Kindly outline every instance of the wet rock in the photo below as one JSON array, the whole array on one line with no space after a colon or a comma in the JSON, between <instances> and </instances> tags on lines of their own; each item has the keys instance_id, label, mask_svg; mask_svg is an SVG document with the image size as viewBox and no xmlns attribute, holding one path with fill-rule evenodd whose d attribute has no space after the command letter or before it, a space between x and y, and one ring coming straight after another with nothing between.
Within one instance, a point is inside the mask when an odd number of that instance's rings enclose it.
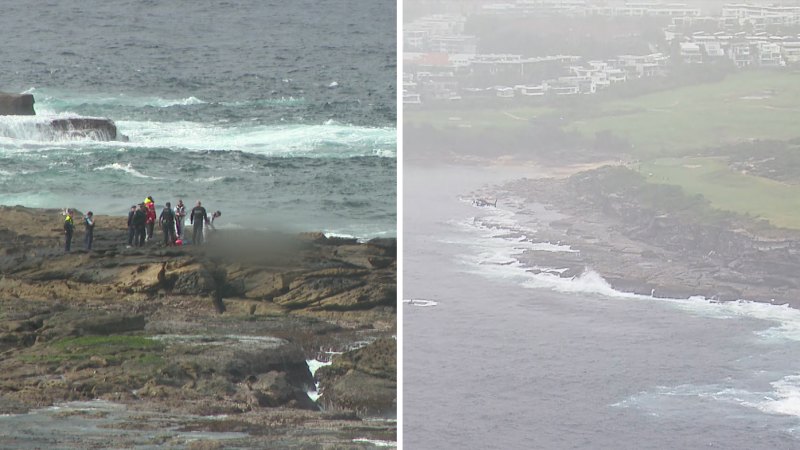
<instances>
[{"instance_id":1,"label":"wet rock","mask_svg":"<svg viewBox=\"0 0 800 450\"><path fill-rule=\"evenodd\" d=\"M326 409L348 409L357 411L364 415L391 415L396 403L396 365L397 351L396 340L389 338L382 338L363 348L337 356L331 365L321 368L317 373L322 393L322 403Z\"/></svg>"},{"instance_id":2,"label":"wet rock","mask_svg":"<svg viewBox=\"0 0 800 450\"><path fill-rule=\"evenodd\" d=\"M260 407L273 407L286 406L298 408L316 410L316 406L308 397L305 390L291 384L289 379L286 373L277 371L271 371L259 377L256 382L248 385L249 397L251 402Z\"/></svg>"},{"instance_id":3,"label":"wet rock","mask_svg":"<svg viewBox=\"0 0 800 450\"><path fill-rule=\"evenodd\" d=\"M90 335L109 335L144 330L146 322L143 315L130 315L122 313L95 313L89 314L85 311L68 311L56 315L44 321L40 337L48 340L56 337Z\"/></svg>"},{"instance_id":4,"label":"wet rock","mask_svg":"<svg viewBox=\"0 0 800 450\"><path fill-rule=\"evenodd\" d=\"M28 319L29 320L11 320L4 323L0 323L0 330L3 330L14 333L20 333L24 332L33 331L39 328L44 324L42 319L35 320L37 319L32 320Z\"/></svg>"},{"instance_id":5,"label":"wet rock","mask_svg":"<svg viewBox=\"0 0 800 450\"><path fill-rule=\"evenodd\" d=\"M8 332L10 333L0 333L0 352L2 352L13 349L30 346L34 344L36 340L36 334L32 333Z\"/></svg>"},{"instance_id":6,"label":"wet rock","mask_svg":"<svg viewBox=\"0 0 800 450\"><path fill-rule=\"evenodd\" d=\"M237 286L237 281L241 287L238 289L234 288L234 290L241 290L242 294L247 298L256 299L270 299L287 291L292 277L288 274L279 272L275 272L267 269L261 270L253 270L248 273L240 274L230 277L228 283L233 286Z\"/></svg>"},{"instance_id":7,"label":"wet rock","mask_svg":"<svg viewBox=\"0 0 800 450\"><path fill-rule=\"evenodd\" d=\"M322 277L309 279L303 284L292 289L286 294L272 299L275 303L290 309L298 309L316 306L320 307L323 300L340 293L349 291L361 286L363 282L359 280L338 278L334 277Z\"/></svg>"},{"instance_id":8,"label":"wet rock","mask_svg":"<svg viewBox=\"0 0 800 450\"><path fill-rule=\"evenodd\" d=\"M318 305L312 309L324 310L345 311L353 311L367 309L383 305L394 305L396 301L396 290L395 285L371 283L352 288L348 290L319 300Z\"/></svg>"},{"instance_id":9,"label":"wet rock","mask_svg":"<svg viewBox=\"0 0 800 450\"><path fill-rule=\"evenodd\" d=\"M184 345L177 345L170 350L170 359L175 367L179 368L179 373L190 376L193 372L195 377L205 374L217 373L237 382L251 376L255 376L272 371L281 371L288 374L297 386L313 385L311 376L302 351L296 346L280 339L267 337L215 338L210 337L204 340Z\"/></svg>"},{"instance_id":10,"label":"wet rock","mask_svg":"<svg viewBox=\"0 0 800 450\"><path fill-rule=\"evenodd\" d=\"M378 249L381 251L380 255L387 257L396 258L397 254L397 242L396 238L376 238L367 242L367 245L373 248Z\"/></svg>"},{"instance_id":11,"label":"wet rock","mask_svg":"<svg viewBox=\"0 0 800 450\"><path fill-rule=\"evenodd\" d=\"M225 446L222 442L215 440L207 440L197 440L189 442L186 450L221 450L225 448Z\"/></svg>"},{"instance_id":12,"label":"wet rock","mask_svg":"<svg viewBox=\"0 0 800 450\"><path fill-rule=\"evenodd\" d=\"M109 141L118 140L119 136L117 132L117 128L115 124L112 120L103 118L73 117L53 119L49 122L47 131L56 134L66 135L73 138L85 138L100 141Z\"/></svg>"},{"instance_id":13,"label":"wet rock","mask_svg":"<svg viewBox=\"0 0 800 450\"><path fill-rule=\"evenodd\" d=\"M196 265L185 267L174 273L171 273L175 280L171 293L185 295L198 295L216 292L217 288L217 284L215 278L211 272L203 267Z\"/></svg>"},{"instance_id":14,"label":"wet rock","mask_svg":"<svg viewBox=\"0 0 800 450\"><path fill-rule=\"evenodd\" d=\"M34 98L32 94L18 94L0 93L0 115L35 115L34 104Z\"/></svg>"}]
</instances>

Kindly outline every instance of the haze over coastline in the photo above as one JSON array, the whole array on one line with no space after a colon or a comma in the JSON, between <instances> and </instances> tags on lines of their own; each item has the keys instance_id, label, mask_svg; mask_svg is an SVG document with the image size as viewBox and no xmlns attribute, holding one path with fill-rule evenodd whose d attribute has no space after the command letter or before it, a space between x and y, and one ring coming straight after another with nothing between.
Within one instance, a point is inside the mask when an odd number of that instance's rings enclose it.
<instances>
[{"instance_id":1,"label":"haze over coastline","mask_svg":"<svg viewBox=\"0 0 800 450\"><path fill-rule=\"evenodd\" d=\"M800 333L800 213L800 166L797 162L800 47L800 9L794 1L775 4L703 2L480 1L466 2L411 0L406 2L404 72L404 444L414 448L722 448L739 449L796 448L800 439Z\"/></svg>"}]
</instances>

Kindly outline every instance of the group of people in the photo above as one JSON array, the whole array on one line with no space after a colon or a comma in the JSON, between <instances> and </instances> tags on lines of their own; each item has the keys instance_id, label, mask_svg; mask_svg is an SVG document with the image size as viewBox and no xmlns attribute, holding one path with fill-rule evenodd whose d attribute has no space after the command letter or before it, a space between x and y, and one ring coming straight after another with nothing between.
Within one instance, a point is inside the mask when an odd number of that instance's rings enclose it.
<instances>
[{"instance_id":1,"label":"group of people","mask_svg":"<svg viewBox=\"0 0 800 450\"><path fill-rule=\"evenodd\" d=\"M164 246L182 245L185 239L184 234L185 230L186 208L181 198L173 209L171 202L166 202L160 214L156 217L156 207L152 196L148 196L143 203L131 206L128 216L128 246L144 246L145 242L153 239L156 220L163 232ZM205 239L204 226L208 225L211 230L215 230L213 221L222 215L220 211L214 212L210 218L199 200L196 205L189 213L190 224L193 229L191 242L196 245L202 245Z\"/></svg>"},{"instance_id":2,"label":"group of people","mask_svg":"<svg viewBox=\"0 0 800 450\"><path fill-rule=\"evenodd\" d=\"M152 196L147 196L145 200L137 205L132 205L128 214L128 246L142 247L146 242L154 238L156 220L163 231L164 246L184 245L184 227L187 214L184 202L180 198L174 210L170 202L166 202L160 214L156 216L156 206ZM221 211L215 211L210 218L199 200L196 205L189 213L189 221L192 228L192 238L191 242L195 245L202 245L206 238L209 231L215 230L214 220L221 216ZM74 213L72 209L67 209L65 213L64 227L65 237L65 251L70 252L72 238L75 226L73 217ZM93 234L95 224L93 214L90 210L83 218L86 233L84 238L85 250L92 250Z\"/></svg>"}]
</instances>

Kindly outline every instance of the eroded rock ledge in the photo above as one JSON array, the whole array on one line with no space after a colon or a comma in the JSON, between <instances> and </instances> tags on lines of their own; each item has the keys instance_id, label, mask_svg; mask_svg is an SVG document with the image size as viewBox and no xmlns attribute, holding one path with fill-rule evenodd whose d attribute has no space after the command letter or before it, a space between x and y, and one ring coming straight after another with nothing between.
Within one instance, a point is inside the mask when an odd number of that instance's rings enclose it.
<instances>
[{"instance_id":1,"label":"eroded rock ledge","mask_svg":"<svg viewBox=\"0 0 800 450\"><path fill-rule=\"evenodd\" d=\"M701 197L687 197L678 187L647 183L639 174L624 167L607 166L599 169L580 173L565 179L520 180L504 186L505 195L523 196L527 202L543 204L562 216L539 225L535 240L570 245L578 253L527 252L524 258L533 265L566 268L560 275L573 278L589 267L601 274L618 290L659 297L685 298L694 294L721 301L743 299L800 306L800 283L796 275L800 272L800 232L772 227L763 221L715 210Z\"/></svg>"},{"instance_id":2,"label":"eroded rock ledge","mask_svg":"<svg viewBox=\"0 0 800 450\"><path fill-rule=\"evenodd\" d=\"M358 351L388 354L383 343L396 333L396 240L387 238L363 243L345 239L330 239L319 233L290 236L248 231L218 231L207 247L164 247L153 241L141 249L125 247L124 218L98 216L94 250L63 253L60 211L0 206L0 412L15 412L68 400L102 399L189 414L233 414L242 418L236 422L260 423L280 410L300 424L283 423L272 433L287 433L298 426L319 427L313 439L329 439L365 415L395 417L396 366L387 360L383 371L369 369L347 379L349 389L382 393L358 398L339 394L338 379L322 380L323 397L316 404L307 396L315 384L306 362L325 351L345 350L355 342L378 342ZM395 426L390 422L376 427L375 438L392 440ZM80 247L82 236L79 223L72 248ZM337 358L347 362L353 357L346 353ZM334 368L346 363L334 361Z\"/></svg>"}]
</instances>

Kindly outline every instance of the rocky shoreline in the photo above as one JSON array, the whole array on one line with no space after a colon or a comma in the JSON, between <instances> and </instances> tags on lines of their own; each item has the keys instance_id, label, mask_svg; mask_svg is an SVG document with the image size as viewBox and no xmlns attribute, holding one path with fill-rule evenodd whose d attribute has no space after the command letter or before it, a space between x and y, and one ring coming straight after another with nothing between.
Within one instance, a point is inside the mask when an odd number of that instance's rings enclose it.
<instances>
[{"instance_id":1,"label":"rocky shoreline","mask_svg":"<svg viewBox=\"0 0 800 450\"><path fill-rule=\"evenodd\" d=\"M396 441L396 240L378 239L363 243L311 233L295 236L240 230L219 230L206 247L164 247L156 240L143 248L126 248L125 218L97 216L94 250L64 253L59 211L18 207L0 208L0 414L16 414L67 401L104 400L124 405L129 409L195 417L177 424L179 428L213 432L242 432L232 446L264 448L273 445L319 448L332 444L355 448L370 447L354 438ZM312 376L307 362L328 354L334 354L332 363ZM217 448L212 435L205 443L172 441L172 447ZM80 247L83 229L78 223L73 248ZM322 397L313 402L316 382Z\"/></svg>"},{"instance_id":2,"label":"rocky shoreline","mask_svg":"<svg viewBox=\"0 0 800 450\"><path fill-rule=\"evenodd\" d=\"M531 266L544 266L567 269L557 274L562 277L576 277L588 269L599 272L616 290L666 298L686 298L699 295L715 301L748 300L800 307L800 232L773 227L763 221L714 210L701 198L685 196L677 187L648 183L637 173L623 166L606 166L562 178L522 179L505 184L496 191L482 194L499 197L501 207L505 196L523 198L526 205L542 205L555 214L553 218L537 223L536 241L566 244L578 252L527 251L521 258Z\"/></svg>"}]
</instances>

